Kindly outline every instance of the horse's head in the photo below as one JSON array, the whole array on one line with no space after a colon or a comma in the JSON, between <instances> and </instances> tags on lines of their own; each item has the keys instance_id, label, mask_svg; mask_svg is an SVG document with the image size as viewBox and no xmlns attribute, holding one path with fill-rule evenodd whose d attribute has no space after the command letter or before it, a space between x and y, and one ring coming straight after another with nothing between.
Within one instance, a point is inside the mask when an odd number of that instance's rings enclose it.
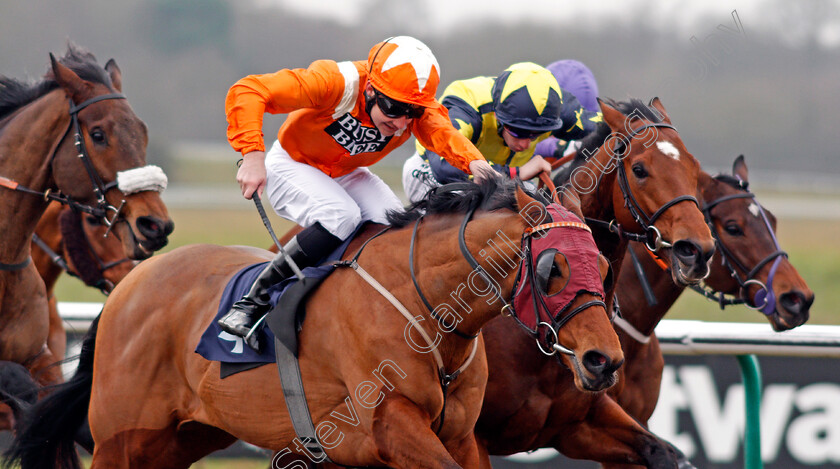
<instances>
[{"instance_id":1,"label":"horse's head","mask_svg":"<svg viewBox=\"0 0 840 469\"><path fill-rule=\"evenodd\" d=\"M63 250L63 256L66 261L68 272L78 277L87 285L98 288L107 294L130 272L137 262L127 258L120 241L114 238L105 236L108 227L98 218L91 215L81 213L72 209L55 204L51 204L44 216L49 216L49 210L57 209L61 211L58 217Z\"/></svg>"},{"instance_id":2,"label":"horse's head","mask_svg":"<svg viewBox=\"0 0 840 469\"><path fill-rule=\"evenodd\" d=\"M519 189L516 196L519 213L528 226L522 239L522 260L513 290L513 310L509 312L536 340L536 344L544 354L552 355L558 352L561 359L574 373L576 386L582 390L595 392L614 385L616 372L623 362L623 353L606 311L604 281L611 279L609 263L598 251L591 233L581 216L557 204L544 205L530 198Z\"/></svg>"},{"instance_id":3,"label":"horse's head","mask_svg":"<svg viewBox=\"0 0 840 469\"><path fill-rule=\"evenodd\" d=\"M133 259L144 259L167 244L168 236L175 227L159 194L166 185L166 178L160 168L146 165L147 128L134 112L121 92L121 73L115 62L111 59L103 69L91 61L90 54L82 55L72 48L61 62L51 55L52 68L51 76L64 92L63 106L68 106L68 130L55 149L51 164L54 184L62 193L89 207L95 216L110 226L111 230L121 241L125 255Z\"/></svg>"},{"instance_id":4,"label":"horse's head","mask_svg":"<svg viewBox=\"0 0 840 469\"><path fill-rule=\"evenodd\" d=\"M695 197L698 193L699 163L685 147L658 98L654 98L648 107L636 99L626 103L616 103L621 109L601 100L603 119L612 132L602 144L600 153L608 154L597 158L605 164L604 173L613 173L617 184L612 184L611 197L616 221L626 231L643 232L646 236L646 246L670 264L673 280L679 284L696 284L709 274L708 264L714 252L714 241L705 222Z\"/></svg>"},{"instance_id":5,"label":"horse's head","mask_svg":"<svg viewBox=\"0 0 840 469\"><path fill-rule=\"evenodd\" d=\"M789 261L786 254L781 248L775 236L776 219L774 215L759 204L752 193L748 191L748 170L742 155L734 161L732 176L720 175L713 177L703 173L701 180L701 191L705 212L713 233L718 242L718 254L721 262L714 262L711 275L705 280L708 286L718 291L739 296L750 306L763 312L776 332L796 327L807 321L814 294Z\"/></svg>"}]
</instances>

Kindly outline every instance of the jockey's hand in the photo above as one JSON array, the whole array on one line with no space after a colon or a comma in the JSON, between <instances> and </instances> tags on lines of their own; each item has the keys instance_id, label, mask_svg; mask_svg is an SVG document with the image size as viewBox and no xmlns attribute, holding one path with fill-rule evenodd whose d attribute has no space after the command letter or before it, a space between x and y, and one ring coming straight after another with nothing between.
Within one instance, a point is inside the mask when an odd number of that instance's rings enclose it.
<instances>
[{"instance_id":1,"label":"jockey's hand","mask_svg":"<svg viewBox=\"0 0 840 469\"><path fill-rule=\"evenodd\" d=\"M242 195L247 199L251 199L254 191L261 197L266 184L265 151L253 151L244 155L242 163L238 170L236 178L242 191Z\"/></svg>"},{"instance_id":2,"label":"jockey's hand","mask_svg":"<svg viewBox=\"0 0 840 469\"><path fill-rule=\"evenodd\" d=\"M474 181L477 183L488 180L492 178L498 177L498 174L487 161L482 159L483 160L474 160L469 163L469 168L471 173L474 177Z\"/></svg>"},{"instance_id":3,"label":"jockey's hand","mask_svg":"<svg viewBox=\"0 0 840 469\"><path fill-rule=\"evenodd\" d=\"M546 172L550 174L551 170L551 164L545 160L542 156L535 155L526 163L520 167L520 177L524 182L538 176L542 172Z\"/></svg>"}]
</instances>

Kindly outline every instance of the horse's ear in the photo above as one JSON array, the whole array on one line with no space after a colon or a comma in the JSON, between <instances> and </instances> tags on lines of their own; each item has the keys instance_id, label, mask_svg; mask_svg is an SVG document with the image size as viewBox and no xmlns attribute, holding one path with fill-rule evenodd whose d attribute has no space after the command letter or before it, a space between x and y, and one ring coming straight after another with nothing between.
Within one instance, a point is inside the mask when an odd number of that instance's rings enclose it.
<instances>
[{"instance_id":1,"label":"horse's ear","mask_svg":"<svg viewBox=\"0 0 840 469\"><path fill-rule=\"evenodd\" d=\"M520 215L529 226L533 227L543 223L547 215L546 207L540 202L531 197L519 186L516 187L516 199L518 210Z\"/></svg>"},{"instance_id":2,"label":"horse's ear","mask_svg":"<svg viewBox=\"0 0 840 469\"><path fill-rule=\"evenodd\" d=\"M581 202L579 197L576 191L570 190L567 186L562 189L561 193L561 197L562 205L567 209L578 217L579 217L581 221L585 220L581 207Z\"/></svg>"},{"instance_id":3,"label":"horse's ear","mask_svg":"<svg viewBox=\"0 0 840 469\"><path fill-rule=\"evenodd\" d=\"M748 169L745 160L744 155L739 155L735 160L733 164L733 176L746 183L748 182Z\"/></svg>"},{"instance_id":4,"label":"horse's ear","mask_svg":"<svg viewBox=\"0 0 840 469\"><path fill-rule=\"evenodd\" d=\"M661 114L663 123L672 124L663 105L658 97L653 97L648 105L652 107Z\"/></svg>"},{"instance_id":5,"label":"horse's ear","mask_svg":"<svg viewBox=\"0 0 840 469\"><path fill-rule=\"evenodd\" d=\"M112 58L109 59L104 68L109 73L114 89L122 93L121 72L115 60Z\"/></svg>"},{"instance_id":6,"label":"horse's ear","mask_svg":"<svg viewBox=\"0 0 840 469\"><path fill-rule=\"evenodd\" d=\"M91 85L82 79L68 67L59 62L51 52L50 55L51 64L53 75L56 81L68 94L75 102L82 102L91 92Z\"/></svg>"},{"instance_id":7,"label":"horse's ear","mask_svg":"<svg viewBox=\"0 0 840 469\"><path fill-rule=\"evenodd\" d=\"M597 98L602 114L604 120L612 130L622 132L625 128L624 120L625 122L626 116L618 110L611 105L599 98Z\"/></svg>"}]
</instances>

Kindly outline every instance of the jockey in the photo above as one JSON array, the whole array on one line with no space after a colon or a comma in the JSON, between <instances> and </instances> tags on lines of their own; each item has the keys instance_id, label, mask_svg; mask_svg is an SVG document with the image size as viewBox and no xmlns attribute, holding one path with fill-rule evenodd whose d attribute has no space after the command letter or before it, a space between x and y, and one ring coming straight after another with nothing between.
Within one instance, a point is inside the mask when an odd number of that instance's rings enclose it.
<instances>
[{"instance_id":1,"label":"jockey","mask_svg":"<svg viewBox=\"0 0 840 469\"><path fill-rule=\"evenodd\" d=\"M550 169L550 164L541 157L533 155L537 144L553 135L566 139L581 138L595 128L595 122L601 119L600 113L592 113L583 109L575 98L560 88L551 71L534 63L526 62L512 65L497 77L479 77L452 82L444 91L440 101L449 111L449 116L454 126L466 137L470 139L497 171L508 177L528 180ZM432 188L445 183L467 179L468 175L454 167L434 151L418 141L416 153L405 162L403 170L403 187L410 201L417 202Z\"/></svg>"},{"instance_id":2,"label":"jockey","mask_svg":"<svg viewBox=\"0 0 840 469\"><path fill-rule=\"evenodd\" d=\"M592 131L597 121L600 109L597 101L598 87L594 75L586 65L576 60L569 59L554 62L546 67L553 74L564 93L564 98L568 97L568 104L575 100L580 104L570 104L568 108L577 109L581 107L589 113L579 119L576 115L563 114L564 122L575 122L577 132L567 132L566 135L553 136L542 141L537 144L534 154L543 157L561 158L567 151L576 151L579 146L579 141L582 137ZM567 103L564 99L564 111ZM578 141L572 144L572 140Z\"/></svg>"},{"instance_id":3,"label":"jockey","mask_svg":"<svg viewBox=\"0 0 840 469\"><path fill-rule=\"evenodd\" d=\"M426 45L411 36L397 36L374 45L366 61L340 62L329 60L314 61L307 69L284 69L272 74L247 76L234 84L227 94L225 106L228 125L227 136L232 147L244 156L236 178L246 200L265 191L276 213L305 227L283 247L285 252L300 268L312 265L325 257L349 237L363 219L386 224L386 211L402 209L401 201L384 182L366 168L384 157L414 135L423 145L433 149L460 171L473 174L479 181L496 175L472 143L453 128L443 107L435 99L441 71L435 57ZM280 252L261 273L249 291L219 322L222 330L244 337L269 308L267 288L294 274L288 259ZM270 150L266 154L262 133L263 114L267 112L274 114L289 113ZM255 348L256 340L248 344Z\"/></svg>"}]
</instances>

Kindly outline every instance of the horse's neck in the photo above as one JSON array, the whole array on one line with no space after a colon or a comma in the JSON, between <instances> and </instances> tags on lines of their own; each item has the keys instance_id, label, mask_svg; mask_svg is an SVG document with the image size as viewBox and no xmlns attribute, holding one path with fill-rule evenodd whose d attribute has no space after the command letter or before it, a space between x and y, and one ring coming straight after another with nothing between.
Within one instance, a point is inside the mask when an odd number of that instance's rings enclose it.
<instances>
[{"instance_id":1,"label":"horse's neck","mask_svg":"<svg viewBox=\"0 0 840 469\"><path fill-rule=\"evenodd\" d=\"M30 104L6 124L0 131L0 175L25 187L40 192L47 190L52 183L50 164L53 149L67 128L67 110L59 102L63 96L63 91L54 91ZM2 187L0 198L0 231L3 235L0 242L0 262L9 263L20 262L26 258L25 254L36 225L47 205L43 198L30 194Z\"/></svg>"},{"instance_id":2,"label":"horse's neck","mask_svg":"<svg viewBox=\"0 0 840 469\"><path fill-rule=\"evenodd\" d=\"M438 265L426 265L423 270L430 273L424 275L419 265L415 265L418 280L431 305L439 309L438 313L451 313L460 320L457 329L462 333L475 334L489 321L500 314L503 302L510 298L512 285L520 264L521 232L512 229L520 223L511 223L511 217L498 214L480 213L468 226L466 235L471 253L482 268L500 288L501 299L487 287L485 280L475 272L461 252L458 242L458 229L460 222L454 223L450 220L441 220L440 224L430 223L425 232L426 237L436 233L439 241L431 245L440 250L453 251L448 254L437 256L440 261ZM429 285L441 285L441 279L449 279L447 288L430 288ZM475 233L478 226L486 233ZM457 221L463 215L455 215ZM489 217L495 221L485 220ZM430 317L431 323L436 321Z\"/></svg>"},{"instance_id":3,"label":"horse's neck","mask_svg":"<svg viewBox=\"0 0 840 469\"><path fill-rule=\"evenodd\" d=\"M656 305L649 305L640 286L640 281L634 269L628 266L625 273L629 276L624 278L631 281L622 282L622 290L635 293L635 304L628 304L626 308L622 308L622 313L625 319L638 330L644 334L649 335L659 323L683 292L685 288L674 283L669 272L658 266L645 248L637 243L628 249L635 249L636 256L640 263L656 300Z\"/></svg>"},{"instance_id":4,"label":"horse's neck","mask_svg":"<svg viewBox=\"0 0 840 469\"><path fill-rule=\"evenodd\" d=\"M585 165L590 171L598 177L597 184L594 189L586 190L574 186L580 200L581 211L586 218L601 220L609 222L615 218L615 212L612 197L613 187L617 182L615 171L604 172L601 168L605 165L597 160L594 162L590 162ZM599 155L606 152L600 151Z\"/></svg>"}]
</instances>

